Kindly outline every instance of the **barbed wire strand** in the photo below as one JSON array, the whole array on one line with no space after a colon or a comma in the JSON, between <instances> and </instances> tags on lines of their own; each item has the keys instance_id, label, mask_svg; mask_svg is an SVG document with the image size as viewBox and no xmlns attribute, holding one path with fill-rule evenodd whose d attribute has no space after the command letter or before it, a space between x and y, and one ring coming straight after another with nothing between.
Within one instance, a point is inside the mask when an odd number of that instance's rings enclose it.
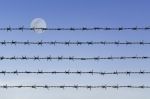
<instances>
[{"instance_id":1,"label":"barbed wire strand","mask_svg":"<svg viewBox=\"0 0 150 99\"><path fill-rule=\"evenodd\" d=\"M150 26L142 27L136 27L138 26L132 27L85 27L75 28L77 27L64 28L58 27L60 28L28 28L23 26L17 27L13 27L10 26L6 27L0 27L0 31L11 31L18 30L22 31L29 30L34 31L38 30L47 31L67 31L65 30L74 31L78 31L76 30L80 31L78 30L83 31L87 31L91 30L89 31L94 30L107 30L105 31L111 30L115 30L119 31L126 30L150 30Z\"/></svg>"},{"instance_id":2,"label":"barbed wire strand","mask_svg":"<svg viewBox=\"0 0 150 99\"><path fill-rule=\"evenodd\" d=\"M150 86L146 86L142 85L141 86L127 85L122 85L124 86L120 85L105 85L107 84L103 85L100 85L96 86L88 85L82 86L84 85L69 85L65 86L67 85L61 85L59 86L55 85L57 86L53 85L49 86L51 85L30 85L32 86L28 85L15 85L11 86L13 85L9 85L5 84L7 85L1 85L0 88L6 89L11 88L33 88L31 89L42 88L46 89L55 88L60 88L61 89L70 88L79 89L80 88L91 89L89 90L94 89L101 89L99 88L103 89L112 88L116 89L123 88L128 88L132 89L130 88L139 89L149 89L150 87Z\"/></svg>"},{"instance_id":3,"label":"barbed wire strand","mask_svg":"<svg viewBox=\"0 0 150 99\"><path fill-rule=\"evenodd\" d=\"M150 57L148 56L119 56L121 57L116 56L104 57L96 56L98 57L80 57L68 56L70 57L59 56L55 57L49 56L44 57L36 56L31 57L27 56L19 56L21 57L17 56L14 56L10 57L0 56L0 60L2 61L3 60L73 60L71 61L78 60L82 60L80 61L87 60L97 60L95 61L102 60L120 60L135 59L143 59L141 60L146 59L150 59Z\"/></svg>"},{"instance_id":4,"label":"barbed wire strand","mask_svg":"<svg viewBox=\"0 0 150 99\"><path fill-rule=\"evenodd\" d=\"M1 72L0 70L0 74L5 74L3 75L10 74L17 74L15 75L22 74L68 74L66 75L75 74L79 74L79 75L83 74L87 74L96 75L96 74L101 75L119 75L123 74L127 75L136 74L150 74L150 71L147 72L143 70L137 71L128 71L122 72L118 71L110 72L97 72L92 70L90 71L80 71L82 70L72 71L68 70L62 71L49 71L51 72L47 71L40 70L36 71L17 71L19 70L12 71L8 71L2 70Z\"/></svg>"},{"instance_id":5,"label":"barbed wire strand","mask_svg":"<svg viewBox=\"0 0 150 99\"><path fill-rule=\"evenodd\" d=\"M114 41L110 42L112 41L98 41L100 42L88 41L84 42L80 41L73 42L69 41L63 41L65 42L57 41L46 41L48 42L44 41L40 40L42 41L35 41L35 42L27 40L28 41L13 41L15 40L9 41L7 41L3 40L5 41L0 41L0 45L39 45L37 46L42 45L69 45L67 46L72 45L78 45L76 46L81 45L150 45L150 42L146 42L142 41L137 42L125 41L127 42Z\"/></svg>"}]
</instances>

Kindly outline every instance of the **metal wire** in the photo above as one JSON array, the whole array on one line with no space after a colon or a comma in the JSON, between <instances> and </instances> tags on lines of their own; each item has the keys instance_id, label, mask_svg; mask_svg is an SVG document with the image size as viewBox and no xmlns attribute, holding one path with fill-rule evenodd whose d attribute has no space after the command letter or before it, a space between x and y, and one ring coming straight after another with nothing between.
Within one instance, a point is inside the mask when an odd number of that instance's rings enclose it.
<instances>
[{"instance_id":1,"label":"metal wire","mask_svg":"<svg viewBox=\"0 0 150 99\"><path fill-rule=\"evenodd\" d=\"M1 62L3 60L78 60L82 61L87 60L97 60L95 61L102 60L119 60L134 59L140 59L141 60L146 59L150 59L150 57L148 56L125 56L115 57L117 56L103 57L98 56L96 57L77 57L71 56L67 57L61 56L54 57L50 56L43 57L37 56L30 57L26 56L20 56L22 57L16 56L9 57L1 56L0 57Z\"/></svg>"},{"instance_id":2,"label":"metal wire","mask_svg":"<svg viewBox=\"0 0 150 99\"><path fill-rule=\"evenodd\" d=\"M13 27L9 26L8 27L4 27L4 28L2 27L1 26L0 31L9 31L18 30L22 31L29 30L33 31L37 30L50 31L68 31L66 30L71 31L76 31L76 30L80 31L78 30L83 31L100 30L108 31L109 30L115 30L119 31L126 30L150 30L150 27L149 26L143 27L136 27L138 26L134 27L114 27L116 28L112 27L82 27L78 28L74 27L66 28L28 28L23 26L19 27Z\"/></svg>"},{"instance_id":3,"label":"metal wire","mask_svg":"<svg viewBox=\"0 0 150 99\"><path fill-rule=\"evenodd\" d=\"M107 84L103 85L99 85L95 86L89 85L83 85L85 86L81 85L66 85L68 86L64 85L56 86L58 85L54 86L56 85L15 85L11 86L13 85L9 85L5 84L7 85L1 85L0 88L6 89L11 88L33 88L31 89L42 88L47 89L54 88L58 88L62 89L69 88L80 89L78 88L82 89L80 88L89 89L101 89L99 88L104 89L110 88L117 89L123 88L136 89L149 89L150 87L150 86L146 86L142 85L141 86L127 85L105 85Z\"/></svg>"},{"instance_id":4,"label":"metal wire","mask_svg":"<svg viewBox=\"0 0 150 99\"><path fill-rule=\"evenodd\" d=\"M80 41L73 42L69 41L63 41L65 42L57 41L41 41L43 40L39 41L34 41L36 42L32 41L13 41L15 40L9 41L7 41L3 40L5 41L0 41L0 45L35 45L39 46L40 45L68 45L66 46L73 45L78 45L76 46L81 45L150 45L150 42L139 41L137 42L125 41L127 42L113 41L98 41L100 42L88 41L84 42Z\"/></svg>"},{"instance_id":5,"label":"metal wire","mask_svg":"<svg viewBox=\"0 0 150 99\"><path fill-rule=\"evenodd\" d=\"M0 74L5 74L3 75L8 74L17 74L15 75L22 74L68 74L66 75L73 74L81 74L79 75L84 74L86 74L97 75L95 74L100 75L119 75L123 74L127 75L136 74L150 74L150 71L147 72L143 70L137 71L128 71L122 72L118 71L110 72L97 72L92 70L90 71L80 71L82 70L72 71L68 70L62 71L45 71L41 70L35 71L17 71L19 70L12 71L8 71L2 70L1 72L0 70Z\"/></svg>"}]
</instances>

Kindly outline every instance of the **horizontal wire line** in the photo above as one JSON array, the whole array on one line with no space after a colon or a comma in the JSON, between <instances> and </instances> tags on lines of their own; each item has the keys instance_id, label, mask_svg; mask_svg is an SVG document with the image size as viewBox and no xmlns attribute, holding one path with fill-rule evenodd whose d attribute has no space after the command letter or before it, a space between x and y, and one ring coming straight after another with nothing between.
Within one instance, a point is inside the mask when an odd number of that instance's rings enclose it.
<instances>
[{"instance_id":1,"label":"horizontal wire line","mask_svg":"<svg viewBox=\"0 0 150 99\"><path fill-rule=\"evenodd\" d=\"M85 27L75 28L77 27L63 28L60 27L56 28L28 28L23 26L19 27L13 27L10 26L6 27L0 27L1 32L2 30L5 31L9 31L18 30L22 31L27 30L33 30L31 31L41 30L46 31L44 30L49 31L62 31L60 30L66 31L67 30L72 31L79 30L83 31L92 30L107 30L105 31L110 30L116 30L120 31L125 30L150 30L150 26L144 27L136 27L138 26L134 27Z\"/></svg>"},{"instance_id":2,"label":"horizontal wire line","mask_svg":"<svg viewBox=\"0 0 150 99\"><path fill-rule=\"evenodd\" d=\"M148 56L121 56L119 57L117 56L103 57L98 56L94 57L80 57L68 56L70 57L59 56L55 57L49 56L44 57L36 56L28 57L30 56L19 56L21 57L17 56L14 56L10 57L0 56L0 60L2 61L3 60L82 60L80 61L87 60L98 60L96 61L101 60L119 60L134 59L143 59L141 60L146 59L150 59L150 57Z\"/></svg>"},{"instance_id":3,"label":"horizontal wire line","mask_svg":"<svg viewBox=\"0 0 150 99\"><path fill-rule=\"evenodd\" d=\"M95 74L102 75L118 75L123 74L127 75L134 74L150 74L150 71L147 72L143 70L137 71L128 71L122 72L118 71L110 72L97 72L92 70L90 71L80 71L82 70L78 71L80 70L74 71L67 70L65 71L45 71L41 70L35 71L17 71L19 70L12 71L8 71L2 70L1 72L0 70L0 74L5 74L3 75L8 74L17 74L15 75L22 74L69 74L67 75L72 74L86 74L97 75Z\"/></svg>"},{"instance_id":4,"label":"horizontal wire line","mask_svg":"<svg viewBox=\"0 0 150 99\"><path fill-rule=\"evenodd\" d=\"M101 89L99 88L103 89L112 88L116 89L123 88L128 88L132 89L130 88L143 89L149 89L150 87L150 86L146 86L142 85L141 86L127 85L108 85L104 84L106 85L99 85L95 86L89 85L59 85L61 86L53 85L12 85L14 86L10 85L1 85L0 88L6 89L11 88L33 88L34 89L39 88L43 88L47 89L52 88L58 88L63 89L68 88L72 88L76 89L80 88L93 89Z\"/></svg>"},{"instance_id":5,"label":"horizontal wire line","mask_svg":"<svg viewBox=\"0 0 150 99\"><path fill-rule=\"evenodd\" d=\"M150 42L146 42L142 41L137 42L125 41L127 42L114 41L110 42L112 41L98 41L100 42L88 41L84 42L82 41L78 41L74 42L68 41L60 42L62 41L46 41L48 42L44 41L34 41L36 42L30 41L13 41L15 40L9 41L7 41L3 40L5 41L0 41L0 45L6 45L10 44L11 45L150 45Z\"/></svg>"}]
</instances>

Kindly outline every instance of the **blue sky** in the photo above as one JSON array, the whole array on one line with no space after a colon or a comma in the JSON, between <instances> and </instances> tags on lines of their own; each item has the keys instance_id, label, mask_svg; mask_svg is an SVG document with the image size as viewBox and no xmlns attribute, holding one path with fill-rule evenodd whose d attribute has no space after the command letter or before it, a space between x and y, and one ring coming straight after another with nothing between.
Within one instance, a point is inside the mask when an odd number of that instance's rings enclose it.
<instances>
[{"instance_id":1,"label":"blue sky","mask_svg":"<svg viewBox=\"0 0 150 99\"><path fill-rule=\"evenodd\" d=\"M0 7L0 27L5 27L9 26L16 27L24 25L25 27L29 27L32 20L39 17L44 19L47 23L48 27L81 27L85 26L89 27L100 26L117 27L121 26L126 27L132 27L137 26L141 27L150 25L149 0L90 0L12 0L1 0ZM85 45L81 46L70 46L70 47L61 45L53 46L25 46L21 45L13 46L7 45L9 46L0 46L0 55L5 56L20 56L24 55L31 56L38 56L36 55L45 56L51 55L54 56L74 56L78 57L109 56L134 56L136 55L141 56L145 55L150 56L149 49L150 51L150 45L140 46L135 45L131 46L120 45L122 46L108 45L102 46L104 45L89 46ZM16 69L22 71L27 70L36 71L40 69L47 71L57 70L59 71L63 71L67 69L74 70L82 70L87 71L91 70L100 71L124 71L128 70L135 71L143 70L150 71L150 64L149 60L124 60L120 61L116 60L110 61L106 60L97 62L93 61L51 61L53 62L45 61L0 61L0 70L6 70L11 71ZM16 31L8 32L4 31L0 31L0 40L8 40L27 41L25 40L36 41L40 40L47 41L56 41L54 40L63 41L108 41L127 41L139 41L143 40L148 42L150 36L149 31L132 31L129 30L125 31L86 31L48 31L41 34L34 33L33 31L23 31L25 32ZM95 89L91 91L90 90L80 89L78 91L74 89L50 89L49 91L44 89L7 89L9 90L0 89L0 98L5 99L47 99L51 98L56 99L70 99L84 98L89 99L93 98L97 99L101 98L106 99L121 99L132 99L130 98L142 99L140 98L149 99L150 97L148 88L144 90L140 89L118 89L120 90L112 89L105 90L101 89ZM17 76L13 75L5 75L7 76L0 75L0 84L17 85L23 84L26 85L41 84L58 85L66 84L72 85L76 84L87 85L100 85L107 84L114 85L118 84L123 85L129 84L136 85L150 85L149 75L134 75L128 76L124 75L116 76L80 75L20 75Z\"/></svg>"}]
</instances>

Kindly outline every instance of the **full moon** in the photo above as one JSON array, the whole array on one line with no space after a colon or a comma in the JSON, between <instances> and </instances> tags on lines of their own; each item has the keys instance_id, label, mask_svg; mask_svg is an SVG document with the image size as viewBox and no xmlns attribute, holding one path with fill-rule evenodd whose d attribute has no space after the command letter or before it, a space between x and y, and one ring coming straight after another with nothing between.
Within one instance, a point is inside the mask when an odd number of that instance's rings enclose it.
<instances>
[{"instance_id":1,"label":"full moon","mask_svg":"<svg viewBox=\"0 0 150 99\"><path fill-rule=\"evenodd\" d=\"M40 28L46 28L47 26L47 25L44 19L40 18L36 18L34 19L33 19L30 26L32 28L36 28L33 30L37 33L43 33L44 31L44 30Z\"/></svg>"}]
</instances>

